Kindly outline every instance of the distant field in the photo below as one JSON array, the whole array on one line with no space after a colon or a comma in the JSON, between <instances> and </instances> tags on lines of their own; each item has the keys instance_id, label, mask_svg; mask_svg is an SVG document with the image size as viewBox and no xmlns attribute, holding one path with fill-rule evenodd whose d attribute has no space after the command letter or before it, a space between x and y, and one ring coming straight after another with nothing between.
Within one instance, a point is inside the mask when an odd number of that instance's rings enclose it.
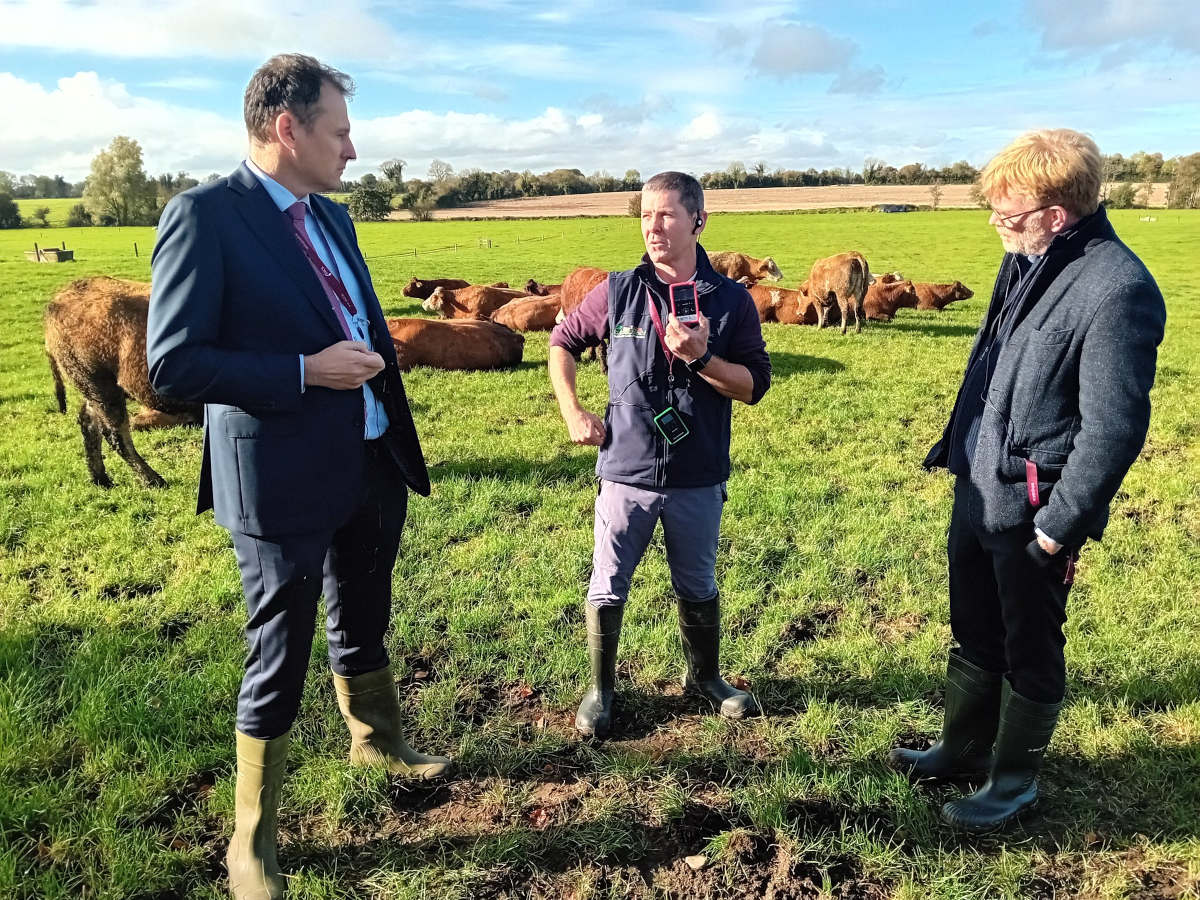
<instances>
[{"instance_id":1,"label":"distant field","mask_svg":"<svg viewBox=\"0 0 1200 900\"><path fill-rule=\"evenodd\" d=\"M750 212L829 209L863 207L890 203L929 206L931 200L928 186L873 186L852 185L840 186L705 191L707 209L713 212ZM436 219L626 216L629 199L637 192L615 192L563 196L520 198L471 204L457 208L436 210ZM64 226L68 211L80 198L52 200L17 200L23 216L27 216L38 206L49 206L51 226ZM975 207L969 198L970 185L945 185L940 203L945 209ZM1152 193L1151 207L1165 206L1168 184L1155 184ZM408 212L398 210L391 215L395 220L408 220ZM344 203L349 194L329 194Z\"/></svg>"},{"instance_id":2,"label":"distant field","mask_svg":"<svg viewBox=\"0 0 1200 900\"><path fill-rule=\"evenodd\" d=\"M16 201L22 217L29 217L35 209L42 207L50 207L49 222L51 226L65 226L66 218L71 207L82 202L81 198L57 198L53 199L20 199Z\"/></svg>"},{"instance_id":3,"label":"distant field","mask_svg":"<svg viewBox=\"0 0 1200 900\"><path fill-rule=\"evenodd\" d=\"M700 714L676 687L682 664L662 540L656 538L635 580L621 649L621 731L600 746L578 741L570 725L586 676L582 599L590 563L594 451L570 446L546 377L547 336L530 334L517 370L485 373L411 372L405 379L434 482L432 498L414 498L397 571L390 647L417 746L457 756L460 775L444 786L403 786L344 766L347 743L317 640L279 817L290 898L774 897L926 899L1196 897L1200 872L1200 428L1200 292L1193 274L1200 212L1114 212L1116 227L1161 282L1169 309L1148 445L1120 492L1104 543L1087 546L1070 606L1067 709L1049 752L1040 809L1006 838L960 839L937 824L937 805L956 789L912 787L882 764L889 746L937 736L948 629L944 549L951 480L919 469L947 416L1001 253L983 210L909 214L713 215L705 246L774 255L793 287L816 257L855 247L880 271L967 283L977 295L940 313L908 311L855 337L797 326L766 325L775 383L760 405L735 409L733 463L718 569L725 609L725 672L749 678L769 716L739 724ZM105 460L117 487L102 492L87 481L72 391L69 416L56 413L41 337L41 310L66 280L98 273L148 280L152 228L0 231L0 897L29 898L224 897L223 852L232 825L234 704L244 655L242 596L229 538L209 517L192 514L202 435L188 428L136 434L138 446L171 486L145 491L113 452ZM625 269L642 253L636 224L624 217L562 220L362 224L357 231L388 315L421 314L399 290L412 274L490 281L558 280L578 263ZM28 264L20 252L35 240L75 248L74 264ZM602 411L607 388L597 365L580 367L582 399ZM700 852L710 861L696 872L682 860Z\"/></svg>"}]
</instances>

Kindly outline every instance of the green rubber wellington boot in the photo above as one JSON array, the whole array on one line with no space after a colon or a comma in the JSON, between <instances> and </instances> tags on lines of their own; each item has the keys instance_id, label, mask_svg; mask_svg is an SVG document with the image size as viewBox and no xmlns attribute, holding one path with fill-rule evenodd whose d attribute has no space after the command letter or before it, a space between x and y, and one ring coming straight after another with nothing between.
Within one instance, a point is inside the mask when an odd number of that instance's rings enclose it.
<instances>
[{"instance_id":1,"label":"green rubber wellington boot","mask_svg":"<svg viewBox=\"0 0 1200 900\"><path fill-rule=\"evenodd\" d=\"M948 657L943 728L940 740L923 752L900 747L892 749L887 757L889 765L915 781L952 779L970 775L985 774L990 768L998 725L1003 675L978 668L963 657L957 649L952 649Z\"/></svg>"},{"instance_id":2,"label":"green rubber wellington boot","mask_svg":"<svg viewBox=\"0 0 1200 900\"><path fill-rule=\"evenodd\" d=\"M422 754L410 747L403 736L401 725L402 713L391 669L387 667L350 677L333 674L339 709L352 737L349 759L351 764L385 768L392 774L429 780L444 776L450 769L451 758Z\"/></svg>"},{"instance_id":3,"label":"green rubber wellington boot","mask_svg":"<svg viewBox=\"0 0 1200 900\"><path fill-rule=\"evenodd\" d=\"M238 900L278 900L284 896L285 883L277 861L277 827L276 820L291 732L269 740L261 740L236 732L237 767L235 797L235 826L226 855L227 868L232 896Z\"/></svg>"},{"instance_id":4,"label":"green rubber wellington boot","mask_svg":"<svg viewBox=\"0 0 1200 900\"><path fill-rule=\"evenodd\" d=\"M697 601L678 599L678 620L686 668L683 683L685 691L704 697L722 717L738 719L761 714L761 708L751 693L736 689L721 677L719 667L720 625L719 594L709 600Z\"/></svg>"},{"instance_id":5,"label":"green rubber wellington boot","mask_svg":"<svg viewBox=\"0 0 1200 900\"><path fill-rule=\"evenodd\" d=\"M575 723L576 729L586 737L605 738L611 730L615 689L615 670L624 609L623 605L596 606L589 602L585 602L588 647L592 681L578 708Z\"/></svg>"},{"instance_id":6,"label":"green rubber wellington boot","mask_svg":"<svg viewBox=\"0 0 1200 900\"><path fill-rule=\"evenodd\" d=\"M1035 803L1038 795L1037 776L1057 723L1062 703L1045 704L1032 701L1016 693L1005 679L994 756L988 780L981 789L966 797L945 804L942 809L942 819L953 827L973 833L985 833L1002 828Z\"/></svg>"}]
</instances>

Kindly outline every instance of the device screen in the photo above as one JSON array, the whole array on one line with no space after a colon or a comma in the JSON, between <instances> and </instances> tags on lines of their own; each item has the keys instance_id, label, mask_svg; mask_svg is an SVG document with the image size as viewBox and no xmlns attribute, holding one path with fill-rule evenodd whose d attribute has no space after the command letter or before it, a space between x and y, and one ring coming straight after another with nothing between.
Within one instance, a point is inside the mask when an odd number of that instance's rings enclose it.
<instances>
[{"instance_id":1,"label":"device screen","mask_svg":"<svg viewBox=\"0 0 1200 900\"><path fill-rule=\"evenodd\" d=\"M680 322L693 323L699 322L697 304L695 282L684 282L670 285L670 295L673 313Z\"/></svg>"}]
</instances>

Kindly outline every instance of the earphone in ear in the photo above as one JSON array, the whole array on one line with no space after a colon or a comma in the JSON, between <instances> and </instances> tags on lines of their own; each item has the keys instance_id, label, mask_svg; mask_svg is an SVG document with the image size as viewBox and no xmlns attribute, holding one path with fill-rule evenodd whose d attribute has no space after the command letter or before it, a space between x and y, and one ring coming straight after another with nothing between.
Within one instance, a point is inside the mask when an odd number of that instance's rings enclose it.
<instances>
[{"instance_id":1,"label":"earphone in ear","mask_svg":"<svg viewBox=\"0 0 1200 900\"><path fill-rule=\"evenodd\" d=\"M694 233L700 230L704 223L703 217L697 216L695 220L695 224L693 232Z\"/></svg>"}]
</instances>

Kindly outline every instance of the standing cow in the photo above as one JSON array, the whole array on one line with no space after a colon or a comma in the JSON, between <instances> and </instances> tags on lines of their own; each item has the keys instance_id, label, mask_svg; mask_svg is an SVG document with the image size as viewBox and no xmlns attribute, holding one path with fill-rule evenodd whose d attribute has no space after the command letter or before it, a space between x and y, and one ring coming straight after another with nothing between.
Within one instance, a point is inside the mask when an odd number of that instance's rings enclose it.
<instances>
[{"instance_id":1,"label":"standing cow","mask_svg":"<svg viewBox=\"0 0 1200 900\"><path fill-rule=\"evenodd\" d=\"M817 307L818 329L825 326L828 310L836 304L840 312L842 324L841 333L846 334L850 313L854 313L856 333L861 333L865 297L868 288L874 281L865 258L857 252L850 251L816 261L813 265L808 282L808 293Z\"/></svg>"},{"instance_id":2,"label":"standing cow","mask_svg":"<svg viewBox=\"0 0 1200 900\"><path fill-rule=\"evenodd\" d=\"M78 279L59 291L44 313L45 348L49 359L59 411L67 412L63 375L74 384L84 399L78 417L83 437L85 456L93 484L106 488L112 486L101 455L102 437L130 466L145 486L162 487L167 483L136 451L130 430L199 423L202 411L198 404L170 400L157 393L150 385L146 352L146 337L150 284L105 277ZM131 424L126 407L128 396L137 400L144 407Z\"/></svg>"}]
</instances>

